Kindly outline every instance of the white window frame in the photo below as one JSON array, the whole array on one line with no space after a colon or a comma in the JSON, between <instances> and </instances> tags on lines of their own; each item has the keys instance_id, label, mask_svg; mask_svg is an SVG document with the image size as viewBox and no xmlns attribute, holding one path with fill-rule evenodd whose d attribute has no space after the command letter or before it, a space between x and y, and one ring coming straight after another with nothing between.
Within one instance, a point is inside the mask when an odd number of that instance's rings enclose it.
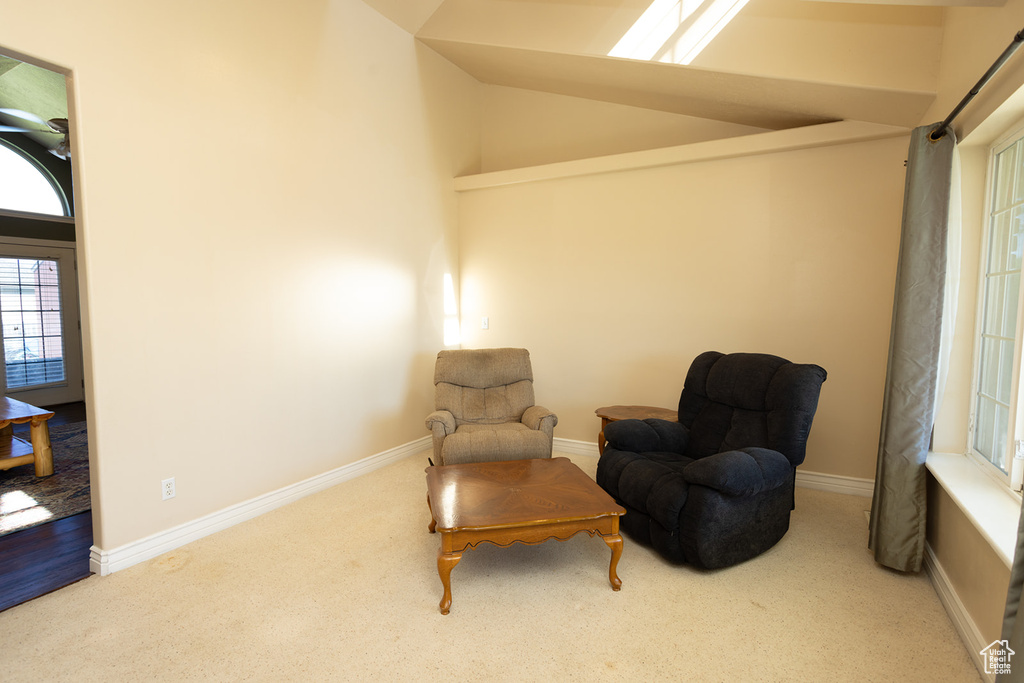
<instances>
[{"instance_id":1,"label":"white window frame","mask_svg":"<svg viewBox=\"0 0 1024 683\"><path fill-rule=\"evenodd\" d=\"M981 376L982 336L984 321L986 288L985 283L988 267L990 241L992 236L991 219L997 155L1024 138L1024 121L1020 121L989 146L986 178L978 290L973 341L973 365L967 449L967 456L979 465L986 475L1013 491L1020 491L1024 480L1024 402L1021 395L1022 388L1021 377L1022 349L1024 345L1024 267L1018 289L1016 330L1011 375L1009 418L1005 456L1008 471L1005 472L974 448L977 422L977 394ZM1024 156L1017 159L1018 167L1024 164ZM1019 152L1024 155L1024 147Z\"/></svg>"}]
</instances>

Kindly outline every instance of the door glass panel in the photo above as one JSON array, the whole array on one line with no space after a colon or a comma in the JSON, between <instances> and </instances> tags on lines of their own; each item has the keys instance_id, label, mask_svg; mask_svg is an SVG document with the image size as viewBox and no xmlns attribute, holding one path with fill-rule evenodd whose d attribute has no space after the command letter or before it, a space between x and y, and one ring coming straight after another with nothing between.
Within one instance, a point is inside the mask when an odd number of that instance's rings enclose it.
<instances>
[{"instance_id":1,"label":"door glass panel","mask_svg":"<svg viewBox=\"0 0 1024 683\"><path fill-rule=\"evenodd\" d=\"M58 261L43 259L0 257L0 308L7 389L23 389L66 381L64 343L62 333Z\"/></svg>"}]
</instances>

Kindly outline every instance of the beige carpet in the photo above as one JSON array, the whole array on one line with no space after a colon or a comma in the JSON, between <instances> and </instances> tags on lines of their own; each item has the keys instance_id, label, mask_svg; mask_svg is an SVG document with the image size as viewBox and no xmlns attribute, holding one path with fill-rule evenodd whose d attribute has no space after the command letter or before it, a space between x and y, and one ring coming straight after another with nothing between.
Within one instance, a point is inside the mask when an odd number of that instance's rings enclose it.
<instances>
[{"instance_id":1,"label":"beige carpet","mask_svg":"<svg viewBox=\"0 0 1024 683\"><path fill-rule=\"evenodd\" d=\"M628 539L618 570L624 586L614 593L607 582L609 547L584 533L566 542L498 549L488 545L466 553L452 574L453 602L449 616L438 613L441 585L436 572L438 537L427 532L423 454L394 464L145 563L102 578L96 576L0 614L3 681L364 680L583 681L607 680L790 681L979 681L979 677L926 577L879 569L866 549L866 499L799 489L790 533L767 554L734 568L708 573L668 564ZM569 456L593 477L596 457Z\"/></svg>"}]
</instances>

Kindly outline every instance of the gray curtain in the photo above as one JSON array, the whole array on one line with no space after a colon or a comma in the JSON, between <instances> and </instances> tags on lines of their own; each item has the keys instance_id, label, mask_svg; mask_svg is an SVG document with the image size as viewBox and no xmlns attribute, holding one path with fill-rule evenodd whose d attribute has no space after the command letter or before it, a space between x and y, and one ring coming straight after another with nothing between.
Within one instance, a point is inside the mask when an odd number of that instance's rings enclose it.
<instances>
[{"instance_id":1,"label":"gray curtain","mask_svg":"<svg viewBox=\"0 0 1024 683\"><path fill-rule=\"evenodd\" d=\"M941 341L951 180L956 141L951 129L936 142L929 137L936 124L913 130L908 155L902 227L873 502L871 511L869 544L877 562L897 570L919 572L924 555L926 515L925 464L933 425Z\"/></svg>"}]
</instances>

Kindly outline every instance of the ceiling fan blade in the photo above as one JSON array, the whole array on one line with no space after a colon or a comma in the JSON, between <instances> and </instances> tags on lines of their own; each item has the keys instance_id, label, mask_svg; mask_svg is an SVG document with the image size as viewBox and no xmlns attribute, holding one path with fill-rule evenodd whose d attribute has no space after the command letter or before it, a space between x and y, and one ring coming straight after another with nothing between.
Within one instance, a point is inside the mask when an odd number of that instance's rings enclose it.
<instances>
[{"instance_id":1,"label":"ceiling fan blade","mask_svg":"<svg viewBox=\"0 0 1024 683\"><path fill-rule=\"evenodd\" d=\"M64 138L49 152L62 159L67 160L70 155L70 148L68 142L69 127L67 118L56 118L48 120L44 120L40 117L22 110L6 108L0 108L0 114L40 124L45 127L40 129L32 129L18 126L0 125L0 132L27 133L48 133L62 136Z\"/></svg>"},{"instance_id":2,"label":"ceiling fan blade","mask_svg":"<svg viewBox=\"0 0 1024 683\"><path fill-rule=\"evenodd\" d=\"M67 133L50 128L36 129L30 129L22 127L0 125L0 132L32 133L39 133L60 135L64 135Z\"/></svg>"},{"instance_id":3,"label":"ceiling fan blade","mask_svg":"<svg viewBox=\"0 0 1024 683\"><path fill-rule=\"evenodd\" d=\"M48 120L44 120L39 116L23 110L11 108L0 108L0 114L39 124L45 127L44 129L31 129L22 127L8 126L0 126L0 131L5 132L40 133L50 133L63 135L67 135L69 131L68 119L64 118L55 118Z\"/></svg>"},{"instance_id":4,"label":"ceiling fan blade","mask_svg":"<svg viewBox=\"0 0 1024 683\"><path fill-rule=\"evenodd\" d=\"M0 113L20 119L44 125L48 125L46 121L37 115L22 110L10 108L0 108Z\"/></svg>"}]
</instances>

